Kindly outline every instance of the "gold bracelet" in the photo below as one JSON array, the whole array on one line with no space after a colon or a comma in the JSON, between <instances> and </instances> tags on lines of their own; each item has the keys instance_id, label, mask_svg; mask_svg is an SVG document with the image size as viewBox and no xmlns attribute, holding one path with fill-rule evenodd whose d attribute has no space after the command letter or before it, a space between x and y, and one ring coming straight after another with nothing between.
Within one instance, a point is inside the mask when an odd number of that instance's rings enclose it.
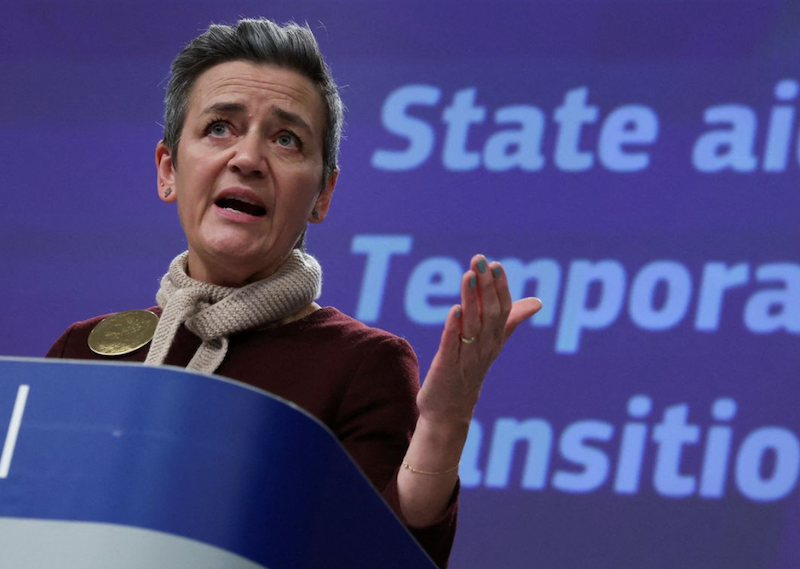
<instances>
[{"instance_id":1,"label":"gold bracelet","mask_svg":"<svg viewBox=\"0 0 800 569\"><path fill-rule=\"evenodd\" d=\"M435 475L439 475L449 473L458 470L460 466L460 463L454 467L441 471L430 471L420 470L410 466L407 462L403 462L402 467L416 474Z\"/></svg>"}]
</instances>

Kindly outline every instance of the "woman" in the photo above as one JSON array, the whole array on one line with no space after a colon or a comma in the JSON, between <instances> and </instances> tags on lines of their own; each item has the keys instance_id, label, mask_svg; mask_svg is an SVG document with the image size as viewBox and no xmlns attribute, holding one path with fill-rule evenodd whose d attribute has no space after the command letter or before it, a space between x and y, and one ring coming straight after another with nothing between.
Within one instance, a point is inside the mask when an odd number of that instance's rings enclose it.
<instances>
[{"instance_id":1,"label":"woman","mask_svg":"<svg viewBox=\"0 0 800 569\"><path fill-rule=\"evenodd\" d=\"M158 307L149 310L160 317L150 345L114 351L114 359L176 365L230 377L267 390L301 405L327 424L440 567L446 565L454 533L458 463L484 375L514 328L541 308L538 300L529 298L512 303L502 267L477 254L462 279L462 303L449 311L439 349L420 390L416 357L404 340L364 325L333 309L318 306L322 275L318 264L303 248L306 223L321 223L328 213L338 174L337 158L344 111L337 89L310 30L292 24L281 27L267 20L242 20L232 27L213 26L192 41L174 60L165 102L165 134L156 147L159 197L166 203L176 203L189 250L173 260L157 294ZM51 357L99 359L108 358L91 345L103 316L72 325L48 352Z\"/></svg>"}]
</instances>

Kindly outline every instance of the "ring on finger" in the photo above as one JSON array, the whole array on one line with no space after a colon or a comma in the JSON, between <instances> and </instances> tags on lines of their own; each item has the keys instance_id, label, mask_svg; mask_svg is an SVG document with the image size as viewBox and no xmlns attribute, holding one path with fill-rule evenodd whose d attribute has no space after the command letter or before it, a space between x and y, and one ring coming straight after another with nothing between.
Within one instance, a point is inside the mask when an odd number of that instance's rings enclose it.
<instances>
[{"instance_id":1,"label":"ring on finger","mask_svg":"<svg viewBox=\"0 0 800 569\"><path fill-rule=\"evenodd\" d=\"M459 334L459 337L462 343L467 344L471 344L475 342L477 338L477 336L471 337L465 337Z\"/></svg>"}]
</instances>

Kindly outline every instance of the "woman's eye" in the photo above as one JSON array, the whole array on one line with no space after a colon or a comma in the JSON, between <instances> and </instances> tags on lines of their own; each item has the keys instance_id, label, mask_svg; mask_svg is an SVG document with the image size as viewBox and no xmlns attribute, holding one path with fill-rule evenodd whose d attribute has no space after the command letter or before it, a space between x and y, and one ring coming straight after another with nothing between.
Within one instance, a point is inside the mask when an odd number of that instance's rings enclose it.
<instances>
[{"instance_id":1,"label":"woman's eye","mask_svg":"<svg viewBox=\"0 0 800 569\"><path fill-rule=\"evenodd\" d=\"M294 147L300 147L299 139L291 133L285 132L278 135L276 140L277 144L281 146L289 148Z\"/></svg>"},{"instance_id":2,"label":"woman's eye","mask_svg":"<svg viewBox=\"0 0 800 569\"><path fill-rule=\"evenodd\" d=\"M207 130L210 135L218 137L225 136L229 133L229 128L227 124L221 121L217 121L210 124Z\"/></svg>"}]
</instances>

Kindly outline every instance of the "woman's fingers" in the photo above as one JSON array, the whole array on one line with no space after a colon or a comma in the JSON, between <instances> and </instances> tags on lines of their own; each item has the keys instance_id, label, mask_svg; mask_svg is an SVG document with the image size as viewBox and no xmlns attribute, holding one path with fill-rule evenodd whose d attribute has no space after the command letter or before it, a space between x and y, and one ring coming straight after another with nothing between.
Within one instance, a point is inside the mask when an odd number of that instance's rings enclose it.
<instances>
[{"instance_id":1,"label":"woman's fingers","mask_svg":"<svg viewBox=\"0 0 800 569\"><path fill-rule=\"evenodd\" d=\"M477 357L479 352L493 353L492 358L496 356L505 341L522 321L526 320L541 309L541 301L536 298L527 298L512 302L506 274L499 262L489 263L484 255L476 255L471 260L471 269L464 274L461 284L462 302L460 324L460 337L462 352L465 345L469 346L481 340L481 350L468 350ZM449 314L442 340L444 345L445 337L456 307Z\"/></svg>"},{"instance_id":2,"label":"woman's fingers","mask_svg":"<svg viewBox=\"0 0 800 569\"><path fill-rule=\"evenodd\" d=\"M502 325L498 328L497 318L500 314L500 302L497 298L497 292L494 285L494 279L489 262L483 255L475 255L470 262L470 266L477 277L478 281L478 297L480 301L481 315L481 333L486 340L494 340L498 338L502 339Z\"/></svg>"},{"instance_id":3,"label":"woman's fingers","mask_svg":"<svg viewBox=\"0 0 800 569\"><path fill-rule=\"evenodd\" d=\"M499 262L492 262L490 268L493 278L495 293L497 297L499 312L495 329L495 336L501 347L507 336L506 335L505 327L512 307L512 301L505 272Z\"/></svg>"},{"instance_id":4,"label":"woman's fingers","mask_svg":"<svg viewBox=\"0 0 800 569\"><path fill-rule=\"evenodd\" d=\"M494 278L495 288L499 303L500 304L501 314L505 314L506 319L511 310L512 304L512 300L507 281L505 272L499 262L493 262L490 266L491 271Z\"/></svg>"},{"instance_id":5,"label":"woman's fingers","mask_svg":"<svg viewBox=\"0 0 800 569\"><path fill-rule=\"evenodd\" d=\"M463 275L461 285L462 304L461 325L461 339L462 343L471 344L476 340L481 332L481 311L479 294L478 289L478 276L474 271L470 270Z\"/></svg>"},{"instance_id":6,"label":"woman's fingers","mask_svg":"<svg viewBox=\"0 0 800 569\"><path fill-rule=\"evenodd\" d=\"M461 328L461 337L467 341L480 336L484 341L495 342L501 346L521 322L529 318L541 309L543 303L537 298L525 298L516 302L512 302L505 271L499 262L490 262L482 255L475 255L470 262L470 270L465 273L461 281L461 294L463 309Z\"/></svg>"},{"instance_id":7,"label":"woman's fingers","mask_svg":"<svg viewBox=\"0 0 800 569\"><path fill-rule=\"evenodd\" d=\"M460 305L454 305L450 310L447 316L440 343L438 356L443 364L448 365L454 365L458 362L460 343L460 328L463 315L462 309Z\"/></svg>"}]
</instances>

